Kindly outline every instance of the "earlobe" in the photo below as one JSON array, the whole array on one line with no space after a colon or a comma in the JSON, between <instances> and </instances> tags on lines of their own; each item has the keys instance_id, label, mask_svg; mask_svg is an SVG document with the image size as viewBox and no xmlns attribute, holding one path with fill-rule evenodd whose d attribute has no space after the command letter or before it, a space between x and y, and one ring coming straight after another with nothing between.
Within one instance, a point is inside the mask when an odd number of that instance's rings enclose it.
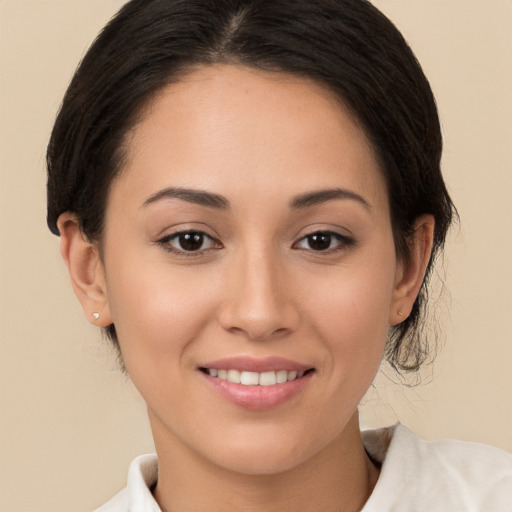
<instances>
[{"instance_id":1,"label":"earlobe","mask_svg":"<svg viewBox=\"0 0 512 512\"><path fill-rule=\"evenodd\" d=\"M77 218L73 213L67 212L60 215L57 224L61 238L61 254L68 270L72 286L77 297L81 304L88 321L96 325L103 327L110 325L112 321L108 303L103 264L96 244L89 241L82 231Z\"/></svg>"},{"instance_id":2,"label":"earlobe","mask_svg":"<svg viewBox=\"0 0 512 512\"><path fill-rule=\"evenodd\" d=\"M435 222L434 217L429 213L418 218L414 225L414 231L409 242L409 258L405 261L400 262L394 287L393 298L389 315L389 325L395 325L400 323L408 317L421 287L430 258L432 252Z\"/></svg>"}]
</instances>

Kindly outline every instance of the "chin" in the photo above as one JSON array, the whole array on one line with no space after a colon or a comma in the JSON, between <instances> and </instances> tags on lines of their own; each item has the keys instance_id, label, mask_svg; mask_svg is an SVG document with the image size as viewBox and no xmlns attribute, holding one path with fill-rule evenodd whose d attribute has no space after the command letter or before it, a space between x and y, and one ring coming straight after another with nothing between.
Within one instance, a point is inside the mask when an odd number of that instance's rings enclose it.
<instances>
[{"instance_id":1,"label":"chin","mask_svg":"<svg viewBox=\"0 0 512 512\"><path fill-rule=\"evenodd\" d=\"M232 456L225 452L221 454L217 464L229 471L245 475L256 476L264 476L273 475L289 471L299 466L309 458L306 454L302 454L297 452L291 454L287 451L282 449L274 445L268 448L259 445L243 451L234 452Z\"/></svg>"},{"instance_id":2,"label":"chin","mask_svg":"<svg viewBox=\"0 0 512 512\"><path fill-rule=\"evenodd\" d=\"M238 438L232 435L228 443L218 442L210 453L210 460L219 466L227 470L246 475L270 475L284 473L298 467L318 454L330 443L330 439L315 439L311 433L301 432L292 433L288 430L278 432L274 429L256 429L258 431L246 432Z\"/></svg>"}]
</instances>

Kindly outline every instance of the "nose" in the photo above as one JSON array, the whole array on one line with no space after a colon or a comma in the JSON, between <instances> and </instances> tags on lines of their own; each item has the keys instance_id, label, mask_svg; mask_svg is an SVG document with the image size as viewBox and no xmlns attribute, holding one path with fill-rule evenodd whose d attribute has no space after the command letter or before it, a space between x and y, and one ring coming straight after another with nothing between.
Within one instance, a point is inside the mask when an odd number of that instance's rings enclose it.
<instances>
[{"instance_id":1,"label":"nose","mask_svg":"<svg viewBox=\"0 0 512 512\"><path fill-rule=\"evenodd\" d=\"M226 291L218 316L219 322L223 328L233 333L240 334L251 340L266 340L286 335L296 330L300 322L300 318L293 284L282 262L268 250L267 254L260 253L253 256L242 254L234 261L230 262L229 266Z\"/></svg>"}]
</instances>

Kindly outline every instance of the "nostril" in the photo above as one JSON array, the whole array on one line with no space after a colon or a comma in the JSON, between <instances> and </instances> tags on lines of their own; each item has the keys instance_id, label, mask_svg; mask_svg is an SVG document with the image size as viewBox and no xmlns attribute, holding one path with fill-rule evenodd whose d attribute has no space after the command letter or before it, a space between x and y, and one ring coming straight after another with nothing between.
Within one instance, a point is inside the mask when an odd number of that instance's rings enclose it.
<instances>
[{"instance_id":1,"label":"nostril","mask_svg":"<svg viewBox=\"0 0 512 512\"><path fill-rule=\"evenodd\" d=\"M241 270L242 277L237 278L235 273L233 279L235 283L232 288L227 289L229 293L219 306L217 319L222 328L231 333L244 336L248 339L255 341L262 341L271 338L280 337L296 330L300 322L300 316L295 299L287 292L286 287L280 286L277 278L273 278L263 271L257 271L258 262L254 263L249 270L244 271L250 274L245 280L243 277L244 269ZM246 262L247 267L250 262Z\"/></svg>"},{"instance_id":2,"label":"nostril","mask_svg":"<svg viewBox=\"0 0 512 512\"><path fill-rule=\"evenodd\" d=\"M252 341L260 342L261 341L265 341L269 339L275 339L284 336L293 331L293 329L286 327L281 327L275 328L274 324L266 322L257 321L245 322L240 322L240 326L234 326L228 327L223 325L224 329L233 334L243 336Z\"/></svg>"}]
</instances>

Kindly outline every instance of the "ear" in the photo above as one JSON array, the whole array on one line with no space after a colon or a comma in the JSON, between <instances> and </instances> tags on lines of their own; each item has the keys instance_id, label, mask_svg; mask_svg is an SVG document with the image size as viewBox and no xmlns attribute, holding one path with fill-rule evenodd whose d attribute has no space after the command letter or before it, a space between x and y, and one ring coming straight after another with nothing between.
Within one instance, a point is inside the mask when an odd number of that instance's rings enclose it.
<instances>
[{"instance_id":1,"label":"ear","mask_svg":"<svg viewBox=\"0 0 512 512\"><path fill-rule=\"evenodd\" d=\"M429 213L418 218L414 225L414 231L409 242L409 259L399 262L396 277L391 307L389 315L389 325L395 325L400 323L408 317L421 287L432 251L435 222L434 217Z\"/></svg>"},{"instance_id":2,"label":"ear","mask_svg":"<svg viewBox=\"0 0 512 512\"><path fill-rule=\"evenodd\" d=\"M104 269L97 245L89 241L82 231L77 218L73 213L67 212L60 215L57 224L61 238L61 254L68 269L72 286L77 297L81 304L88 321L100 327L106 327L112 323L111 314L109 308L105 280Z\"/></svg>"}]
</instances>

